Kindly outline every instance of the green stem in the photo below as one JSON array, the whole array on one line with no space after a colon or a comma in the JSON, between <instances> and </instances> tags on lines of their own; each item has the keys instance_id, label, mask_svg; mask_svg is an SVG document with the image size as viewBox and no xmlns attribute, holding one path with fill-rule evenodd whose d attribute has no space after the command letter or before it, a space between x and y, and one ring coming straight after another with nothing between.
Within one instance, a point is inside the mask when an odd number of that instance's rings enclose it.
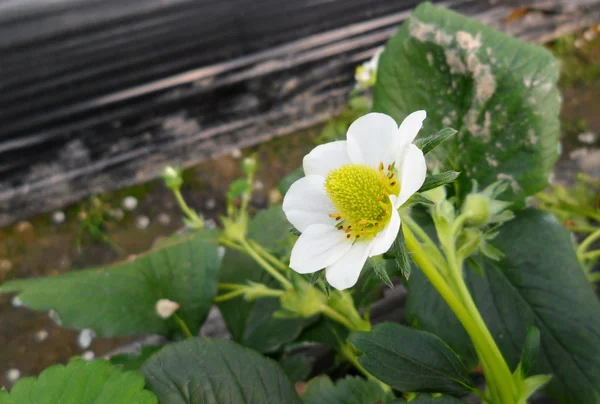
<instances>
[{"instance_id":1,"label":"green stem","mask_svg":"<svg viewBox=\"0 0 600 404\"><path fill-rule=\"evenodd\" d=\"M402 223L408 226L410 230L416 234L426 246L430 247L427 251L432 255L431 258L434 263L439 270L443 271L445 268L445 259L439 250L436 245L426 232L407 214L402 214Z\"/></svg>"},{"instance_id":2,"label":"green stem","mask_svg":"<svg viewBox=\"0 0 600 404\"><path fill-rule=\"evenodd\" d=\"M245 289L238 289L215 297L213 301L219 303L217 302L221 302L229 300L245 294L247 289L243 288Z\"/></svg>"},{"instance_id":3,"label":"green stem","mask_svg":"<svg viewBox=\"0 0 600 404\"><path fill-rule=\"evenodd\" d=\"M382 389L386 392L391 392L391 387L378 379L367 371L360 363L356 355L351 347L341 342L339 351L343 358L349 362L360 372L369 380L373 381L378 383Z\"/></svg>"},{"instance_id":4,"label":"green stem","mask_svg":"<svg viewBox=\"0 0 600 404\"><path fill-rule=\"evenodd\" d=\"M219 238L219 242L225 246L236 250L242 252L246 252L245 248L244 248L224 237Z\"/></svg>"},{"instance_id":5,"label":"green stem","mask_svg":"<svg viewBox=\"0 0 600 404\"><path fill-rule=\"evenodd\" d=\"M328 305L325 304L321 306L321 311L324 315L337 322L343 325L351 331L365 331L365 330L357 328L354 324L350 322L343 316Z\"/></svg>"},{"instance_id":6,"label":"green stem","mask_svg":"<svg viewBox=\"0 0 600 404\"><path fill-rule=\"evenodd\" d=\"M270 264L260 255L259 255L245 239L241 239L240 243L245 249L247 253L273 277L280 282L284 289L289 289L293 288L292 283L287 279L276 269Z\"/></svg>"},{"instance_id":7,"label":"green stem","mask_svg":"<svg viewBox=\"0 0 600 404\"><path fill-rule=\"evenodd\" d=\"M177 322L186 338L192 338L194 337L189 328L185 322L177 313L173 313L173 316L176 321Z\"/></svg>"},{"instance_id":8,"label":"green stem","mask_svg":"<svg viewBox=\"0 0 600 404\"><path fill-rule=\"evenodd\" d=\"M261 255L268 261L273 265L277 266L282 271L288 271L289 267L283 263L277 258L271 254L264 248L259 244L249 239L249 244Z\"/></svg>"},{"instance_id":9,"label":"green stem","mask_svg":"<svg viewBox=\"0 0 600 404\"><path fill-rule=\"evenodd\" d=\"M596 240L600 238L600 228L598 228L598 229L587 237L579 246L577 250L577 255L579 256L584 254L587 250Z\"/></svg>"},{"instance_id":10,"label":"green stem","mask_svg":"<svg viewBox=\"0 0 600 404\"><path fill-rule=\"evenodd\" d=\"M599 228L591 226L567 226L567 229L575 233L592 233L599 229Z\"/></svg>"},{"instance_id":11,"label":"green stem","mask_svg":"<svg viewBox=\"0 0 600 404\"><path fill-rule=\"evenodd\" d=\"M600 250L596 250L594 251L585 253L582 257L587 260L590 260L595 259L600 257Z\"/></svg>"},{"instance_id":12,"label":"green stem","mask_svg":"<svg viewBox=\"0 0 600 404\"><path fill-rule=\"evenodd\" d=\"M219 283L218 286L219 289L232 290L243 289L247 288L247 285L241 284L235 284L223 283Z\"/></svg>"},{"instance_id":13,"label":"green stem","mask_svg":"<svg viewBox=\"0 0 600 404\"><path fill-rule=\"evenodd\" d=\"M498 360L496 352L497 348L476 308L475 313L471 313L474 306L467 289L467 296L464 295L464 290L460 293L462 300L457 297L425 253L413 234L407 227L403 227L404 236L409 251L413 252L412 257L455 314L471 338L476 348L482 357L493 377L489 382L495 382L500 387L498 391L501 404L511 404L515 402L513 395L514 387L512 376L502 356ZM470 301L473 305L465 307L461 300ZM465 286L462 279L456 284Z\"/></svg>"},{"instance_id":14,"label":"green stem","mask_svg":"<svg viewBox=\"0 0 600 404\"><path fill-rule=\"evenodd\" d=\"M190 208L184 199L179 188L174 188L172 190L180 208L187 217L197 225L197 227L204 227L204 222L197 214L197 213Z\"/></svg>"}]
</instances>

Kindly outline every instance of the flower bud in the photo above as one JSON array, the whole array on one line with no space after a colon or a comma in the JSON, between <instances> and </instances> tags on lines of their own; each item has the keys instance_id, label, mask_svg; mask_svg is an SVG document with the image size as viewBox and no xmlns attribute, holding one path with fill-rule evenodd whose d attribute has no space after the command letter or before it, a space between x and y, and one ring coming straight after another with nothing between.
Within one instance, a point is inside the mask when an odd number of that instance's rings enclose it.
<instances>
[{"instance_id":1,"label":"flower bud","mask_svg":"<svg viewBox=\"0 0 600 404\"><path fill-rule=\"evenodd\" d=\"M182 174L180 169L176 169L170 166L168 166L163 169L162 177L166 185L170 189L175 190L180 188L183 182Z\"/></svg>"},{"instance_id":2,"label":"flower bud","mask_svg":"<svg viewBox=\"0 0 600 404\"><path fill-rule=\"evenodd\" d=\"M172 316L174 312L178 310L180 306L179 304L175 302L168 299L161 299L156 302L155 310L159 317L166 319Z\"/></svg>"},{"instance_id":3,"label":"flower bud","mask_svg":"<svg viewBox=\"0 0 600 404\"><path fill-rule=\"evenodd\" d=\"M258 165L256 159L253 157L247 157L243 159L242 165L243 169L247 176L253 176L255 173L257 169Z\"/></svg>"},{"instance_id":4,"label":"flower bud","mask_svg":"<svg viewBox=\"0 0 600 404\"><path fill-rule=\"evenodd\" d=\"M467 196L462 208L462 212L467 218L465 222L468 225L477 227L485 225L489 220L491 211L489 198L481 194L475 193Z\"/></svg>"}]
</instances>

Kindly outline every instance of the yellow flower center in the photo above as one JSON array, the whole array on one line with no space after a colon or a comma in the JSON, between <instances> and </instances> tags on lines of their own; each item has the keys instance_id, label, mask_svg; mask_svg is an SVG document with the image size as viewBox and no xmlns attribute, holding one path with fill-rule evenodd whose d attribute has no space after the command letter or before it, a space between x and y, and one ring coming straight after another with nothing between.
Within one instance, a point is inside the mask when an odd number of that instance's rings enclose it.
<instances>
[{"instance_id":1,"label":"yellow flower center","mask_svg":"<svg viewBox=\"0 0 600 404\"><path fill-rule=\"evenodd\" d=\"M378 170L360 164L350 164L331 171L325 179L325 190L338 212L330 215L337 220L337 228L341 231L345 231L348 239L371 239L390 222L393 207L389 195L399 195L400 186L396 178L397 170L391 165L384 171L384 166L381 162Z\"/></svg>"}]
</instances>

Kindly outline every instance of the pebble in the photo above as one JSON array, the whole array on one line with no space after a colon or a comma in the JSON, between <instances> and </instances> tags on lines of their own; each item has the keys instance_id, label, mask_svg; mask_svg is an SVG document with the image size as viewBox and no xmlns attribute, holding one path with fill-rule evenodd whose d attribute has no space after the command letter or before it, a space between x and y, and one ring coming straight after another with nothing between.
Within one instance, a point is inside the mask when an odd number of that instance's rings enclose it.
<instances>
[{"instance_id":1,"label":"pebble","mask_svg":"<svg viewBox=\"0 0 600 404\"><path fill-rule=\"evenodd\" d=\"M58 313L58 312L52 309L48 313L49 318L57 325L59 326L62 325L62 322Z\"/></svg>"},{"instance_id":2,"label":"pebble","mask_svg":"<svg viewBox=\"0 0 600 404\"><path fill-rule=\"evenodd\" d=\"M597 137L595 133L589 132L584 132L578 135L578 140L583 143L590 144L596 143L595 142Z\"/></svg>"},{"instance_id":3,"label":"pebble","mask_svg":"<svg viewBox=\"0 0 600 404\"><path fill-rule=\"evenodd\" d=\"M62 211L55 211L52 215L51 219L53 224L59 225L60 224L64 223L66 219L66 216L64 212Z\"/></svg>"},{"instance_id":4,"label":"pebble","mask_svg":"<svg viewBox=\"0 0 600 404\"><path fill-rule=\"evenodd\" d=\"M79 334L77 340L78 346L82 349L86 349L90 346L95 335L94 331L90 329L83 329Z\"/></svg>"},{"instance_id":5,"label":"pebble","mask_svg":"<svg viewBox=\"0 0 600 404\"><path fill-rule=\"evenodd\" d=\"M136 220L136 226L137 228L142 230L147 228L148 227L150 223L150 219L146 216L138 216Z\"/></svg>"},{"instance_id":6,"label":"pebble","mask_svg":"<svg viewBox=\"0 0 600 404\"><path fill-rule=\"evenodd\" d=\"M593 30L591 29L589 29L584 32L583 36L586 41L592 41L597 37L597 33Z\"/></svg>"},{"instance_id":7,"label":"pebble","mask_svg":"<svg viewBox=\"0 0 600 404\"><path fill-rule=\"evenodd\" d=\"M125 214L124 213L122 209L118 208L114 209L112 209L109 211L109 215L113 218L118 221L122 220Z\"/></svg>"},{"instance_id":8,"label":"pebble","mask_svg":"<svg viewBox=\"0 0 600 404\"><path fill-rule=\"evenodd\" d=\"M22 307L24 304L22 300L17 296L14 296L11 301L12 306L15 307Z\"/></svg>"},{"instance_id":9,"label":"pebble","mask_svg":"<svg viewBox=\"0 0 600 404\"><path fill-rule=\"evenodd\" d=\"M15 368L12 368L7 371L7 379L12 383L14 383L19 380L21 375L20 370Z\"/></svg>"},{"instance_id":10,"label":"pebble","mask_svg":"<svg viewBox=\"0 0 600 404\"><path fill-rule=\"evenodd\" d=\"M0 273L5 272L7 272L11 270L13 265L11 261L7 259L0 259Z\"/></svg>"},{"instance_id":11,"label":"pebble","mask_svg":"<svg viewBox=\"0 0 600 404\"><path fill-rule=\"evenodd\" d=\"M168 214L164 213L161 213L157 218L157 220L160 224L164 226L168 226L171 222L171 218Z\"/></svg>"},{"instance_id":12,"label":"pebble","mask_svg":"<svg viewBox=\"0 0 600 404\"><path fill-rule=\"evenodd\" d=\"M138 199L132 196L128 196L123 199L123 204L122 202L123 208L125 208L127 210L132 211L137 207L138 203Z\"/></svg>"},{"instance_id":13,"label":"pebble","mask_svg":"<svg viewBox=\"0 0 600 404\"><path fill-rule=\"evenodd\" d=\"M264 188L265 187L263 182L259 180L256 180L253 185L254 190L259 191L263 190Z\"/></svg>"},{"instance_id":14,"label":"pebble","mask_svg":"<svg viewBox=\"0 0 600 404\"><path fill-rule=\"evenodd\" d=\"M33 225L30 223L26 221L23 221L16 224L16 231L21 234L29 232L33 230Z\"/></svg>"},{"instance_id":15,"label":"pebble","mask_svg":"<svg viewBox=\"0 0 600 404\"><path fill-rule=\"evenodd\" d=\"M95 357L95 353L92 351L88 351L90 350L86 351L81 355L82 359L89 361L93 360Z\"/></svg>"},{"instance_id":16,"label":"pebble","mask_svg":"<svg viewBox=\"0 0 600 404\"><path fill-rule=\"evenodd\" d=\"M240 149L239 148L235 148L231 150L231 156L236 159L238 159L242 157L242 153Z\"/></svg>"},{"instance_id":17,"label":"pebble","mask_svg":"<svg viewBox=\"0 0 600 404\"><path fill-rule=\"evenodd\" d=\"M216 206L216 200L213 198L211 198L207 200L205 204L205 208L208 210L213 210Z\"/></svg>"},{"instance_id":18,"label":"pebble","mask_svg":"<svg viewBox=\"0 0 600 404\"><path fill-rule=\"evenodd\" d=\"M34 337L35 341L39 342L43 342L44 341L48 338L49 334L47 330L42 329L37 332L36 333Z\"/></svg>"}]
</instances>

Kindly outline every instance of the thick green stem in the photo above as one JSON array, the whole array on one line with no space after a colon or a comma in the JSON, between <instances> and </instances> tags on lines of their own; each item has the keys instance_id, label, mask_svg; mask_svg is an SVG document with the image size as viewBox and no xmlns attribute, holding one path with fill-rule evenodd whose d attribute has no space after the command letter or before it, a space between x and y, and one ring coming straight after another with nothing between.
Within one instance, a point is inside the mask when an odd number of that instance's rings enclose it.
<instances>
[{"instance_id":1,"label":"thick green stem","mask_svg":"<svg viewBox=\"0 0 600 404\"><path fill-rule=\"evenodd\" d=\"M204 226L204 222L187 204L183 197L179 188L174 188L172 190L180 208L187 217L199 228Z\"/></svg>"},{"instance_id":2,"label":"thick green stem","mask_svg":"<svg viewBox=\"0 0 600 404\"><path fill-rule=\"evenodd\" d=\"M177 313L173 313L173 316L176 321L184 334L187 338L192 338L194 337L189 328L185 322Z\"/></svg>"},{"instance_id":3,"label":"thick green stem","mask_svg":"<svg viewBox=\"0 0 600 404\"><path fill-rule=\"evenodd\" d=\"M360 329L353 324L353 323L349 321L342 315L331 307L324 304L321 308L321 312L326 316L335 321L343 325L351 331L367 331L369 330Z\"/></svg>"},{"instance_id":4,"label":"thick green stem","mask_svg":"<svg viewBox=\"0 0 600 404\"><path fill-rule=\"evenodd\" d=\"M287 279L276 269L269 263L259 254L256 251L245 239L241 239L240 244L244 247L246 252L273 277L280 282L284 289L289 289L293 288L292 283Z\"/></svg>"},{"instance_id":5,"label":"thick green stem","mask_svg":"<svg viewBox=\"0 0 600 404\"><path fill-rule=\"evenodd\" d=\"M577 250L577 254L578 256L582 256L593 243L600 238L600 228L598 228L598 229L588 236L579 246Z\"/></svg>"},{"instance_id":6,"label":"thick green stem","mask_svg":"<svg viewBox=\"0 0 600 404\"><path fill-rule=\"evenodd\" d=\"M488 381L499 386L498 392L500 403L505 404L511 404L515 403L514 392L514 386L512 376L501 354L498 356L499 352L494 342L478 312L462 279L453 279L459 288L460 299L452 290L430 260L412 233L407 227L403 227L404 237L409 251L413 253L412 257L455 314L469 335L488 368L493 379ZM461 286L464 286L464 291Z\"/></svg>"},{"instance_id":7,"label":"thick green stem","mask_svg":"<svg viewBox=\"0 0 600 404\"><path fill-rule=\"evenodd\" d=\"M249 244L262 256L273 265L277 266L281 271L287 272L289 269L289 267L283 263L277 258L269 253L267 250L257 243L251 240L248 240Z\"/></svg>"}]
</instances>

